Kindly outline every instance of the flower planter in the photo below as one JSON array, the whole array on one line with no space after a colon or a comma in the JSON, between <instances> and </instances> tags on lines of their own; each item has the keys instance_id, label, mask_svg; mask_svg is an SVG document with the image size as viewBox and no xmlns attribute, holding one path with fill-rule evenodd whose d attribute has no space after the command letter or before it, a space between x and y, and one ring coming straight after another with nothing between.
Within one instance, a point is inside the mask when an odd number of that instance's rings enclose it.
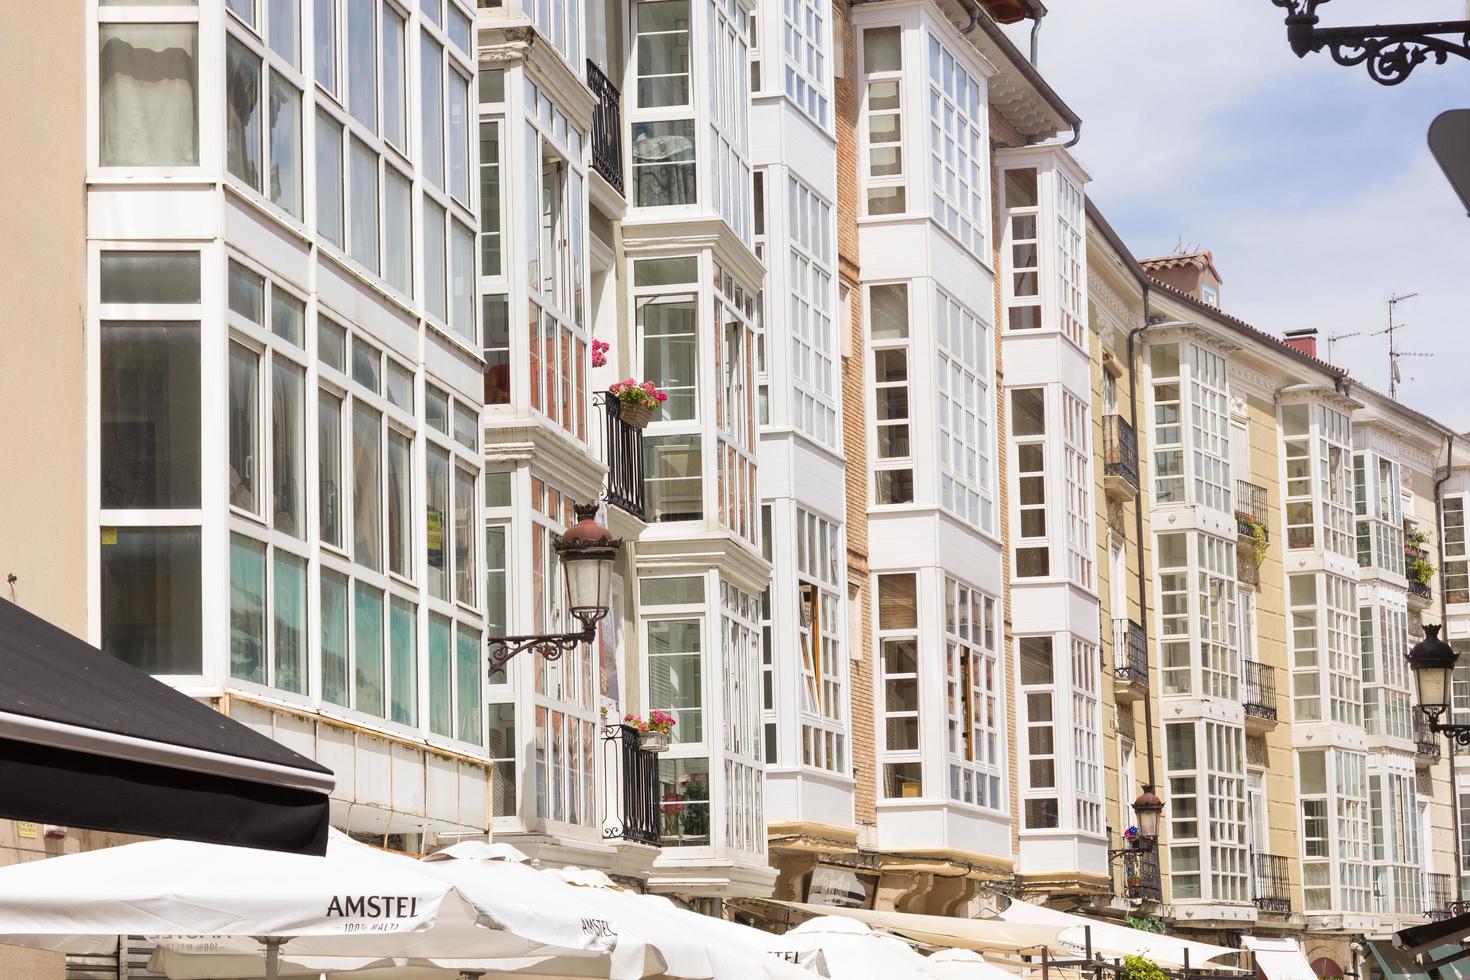
<instances>
[{"instance_id":1,"label":"flower planter","mask_svg":"<svg viewBox=\"0 0 1470 980\"><path fill-rule=\"evenodd\" d=\"M640 733L640 747L645 751L656 753L662 753L668 751L671 746L671 732L646 731Z\"/></svg>"},{"instance_id":2,"label":"flower planter","mask_svg":"<svg viewBox=\"0 0 1470 980\"><path fill-rule=\"evenodd\" d=\"M619 402L619 418L627 425L636 429L644 429L652 419L652 409L645 405L626 402Z\"/></svg>"}]
</instances>

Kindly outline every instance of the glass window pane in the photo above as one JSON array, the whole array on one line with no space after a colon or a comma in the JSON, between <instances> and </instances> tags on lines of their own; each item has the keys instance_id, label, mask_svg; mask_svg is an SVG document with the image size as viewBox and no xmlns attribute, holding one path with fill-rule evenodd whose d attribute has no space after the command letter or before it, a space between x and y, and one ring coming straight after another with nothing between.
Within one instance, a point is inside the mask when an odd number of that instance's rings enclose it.
<instances>
[{"instance_id":1,"label":"glass window pane","mask_svg":"<svg viewBox=\"0 0 1470 980\"><path fill-rule=\"evenodd\" d=\"M246 24L255 27L254 4L256 0L226 0L226 7Z\"/></svg>"},{"instance_id":2,"label":"glass window pane","mask_svg":"<svg viewBox=\"0 0 1470 980\"><path fill-rule=\"evenodd\" d=\"M227 167L229 172L256 191L261 191L262 141L260 113L261 89L261 62L243 43L230 36L227 40L227 84L226 97Z\"/></svg>"},{"instance_id":3,"label":"glass window pane","mask_svg":"<svg viewBox=\"0 0 1470 980\"><path fill-rule=\"evenodd\" d=\"M273 552L273 668L273 687L297 693L306 693L306 668L307 658L306 631L306 565L304 560L278 549Z\"/></svg>"},{"instance_id":4,"label":"glass window pane","mask_svg":"<svg viewBox=\"0 0 1470 980\"><path fill-rule=\"evenodd\" d=\"M380 413L360 402L353 402L353 465L352 480L354 500L353 518L354 536L354 560L366 567L378 570L382 568L381 480L382 476L381 455L382 426Z\"/></svg>"},{"instance_id":5,"label":"glass window pane","mask_svg":"<svg viewBox=\"0 0 1470 980\"><path fill-rule=\"evenodd\" d=\"M240 344L231 341L229 352L229 418L230 504L257 514L260 508L258 475L259 459L259 355Z\"/></svg>"},{"instance_id":6,"label":"glass window pane","mask_svg":"<svg viewBox=\"0 0 1470 980\"><path fill-rule=\"evenodd\" d=\"M304 337L305 303L285 291L273 285L271 290L270 317L270 326L273 333L299 347L304 347Z\"/></svg>"},{"instance_id":7,"label":"glass window pane","mask_svg":"<svg viewBox=\"0 0 1470 980\"><path fill-rule=\"evenodd\" d=\"M451 250L452 272L451 276L449 325L454 332L467 340L473 345L476 341L473 300L476 290L474 263L474 234L469 228L458 221L453 221L451 229Z\"/></svg>"},{"instance_id":8,"label":"glass window pane","mask_svg":"<svg viewBox=\"0 0 1470 980\"><path fill-rule=\"evenodd\" d=\"M872 340L895 340L907 338L909 329L908 314L907 283L872 285L870 292L872 308L870 314L870 331Z\"/></svg>"},{"instance_id":9,"label":"glass window pane","mask_svg":"<svg viewBox=\"0 0 1470 980\"><path fill-rule=\"evenodd\" d=\"M690 295L648 297L637 301L637 321L642 340L644 374L657 379L667 398L660 411L661 418L671 421L691 420L697 417L698 394L697 383L699 369L697 329L697 297Z\"/></svg>"},{"instance_id":10,"label":"glass window pane","mask_svg":"<svg viewBox=\"0 0 1470 980\"><path fill-rule=\"evenodd\" d=\"M454 70L447 73L447 101L449 157L449 190L456 200L468 207L470 202L469 157L469 81Z\"/></svg>"},{"instance_id":11,"label":"glass window pane","mask_svg":"<svg viewBox=\"0 0 1470 980\"><path fill-rule=\"evenodd\" d=\"M444 188L444 133L443 106L442 47L426 33L421 38L421 120L422 162L423 176L438 188Z\"/></svg>"},{"instance_id":12,"label":"glass window pane","mask_svg":"<svg viewBox=\"0 0 1470 980\"><path fill-rule=\"evenodd\" d=\"M449 417L448 397L447 393L433 385L426 385L425 404L425 420L430 427L446 435L449 434Z\"/></svg>"},{"instance_id":13,"label":"glass window pane","mask_svg":"<svg viewBox=\"0 0 1470 980\"><path fill-rule=\"evenodd\" d=\"M473 38L473 27L470 19L456 4L451 2L448 6L447 13L447 32L451 41L462 53L471 54Z\"/></svg>"},{"instance_id":14,"label":"glass window pane","mask_svg":"<svg viewBox=\"0 0 1470 980\"><path fill-rule=\"evenodd\" d=\"M428 584L431 595L446 600L450 599L449 590L446 540L449 511L449 455L446 451L429 446L426 451L426 532L428 563Z\"/></svg>"},{"instance_id":15,"label":"glass window pane","mask_svg":"<svg viewBox=\"0 0 1470 980\"><path fill-rule=\"evenodd\" d=\"M482 744L481 679L483 675L480 636L479 631L460 624L456 629L456 675L457 736L462 741L478 745Z\"/></svg>"},{"instance_id":16,"label":"glass window pane","mask_svg":"<svg viewBox=\"0 0 1470 980\"><path fill-rule=\"evenodd\" d=\"M107 303L196 304L200 302L200 254L196 251L113 251L101 253L100 302Z\"/></svg>"},{"instance_id":17,"label":"glass window pane","mask_svg":"<svg viewBox=\"0 0 1470 980\"><path fill-rule=\"evenodd\" d=\"M265 545L239 534L232 534L230 545L230 673L232 677L261 684L267 683L265 655L265 626L266 604Z\"/></svg>"},{"instance_id":18,"label":"glass window pane","mask_svg":"<svg viewBox=\"0 0 1470 980\"><path fill-rule=\"evenodd\" d=\"M348 581L346 577L324 568L321 572L320 584L321 626L322 697L329 702L344 706L349 706L348 669Z\"/></svg>"},{"instance_id":19,"label":"glass window pane","mask_svg":"<svg viewBox=\"0 0 1470 980\"><path fill-rule=\"evenodd\" d=\"M411 182L394 166L385 166L385 276L390 284L409 297L413 294L412 273L412 245Z\"/></svg>"},{"instance_id":20,"label":"glass window pane","mask_svg":"<svg viewBox=\"0 0 1470 980\"><path fill-rule=\"evenodd\" d=\"M98 65L99 161L102 166L148 167L195 166L199 163L197 39L196 23L137 24L105 23L98 27L99 58Z\"/></svg>"},{"instance_id":21,"label":"glass window pane","mask_svg":"<svg viewBox=\"0 0 1470 980\"><path fill-rule=\"evenodd\" d=\"M408 437L390 429L388 445L388 538L390 571L408 577L412 575L412 538L410 529L412 468L411 463L411 443Z\"/></svg>"},{"instance_id":22,"label":"glass window pane","mask_svg":"<svg viewBox=\"0 0 1470 980\"><path fill-rule=\"evenodd\" d=\"M429 727L433 733L447 737L454 737L452 697L452 681L451 622L446 617L431 615L429 619L428 638Z\"/></svg>"},{"instance_id":23,"label":"glass window pane","mask_svg":"<svg viewBox=\"0 0 1470 980\"><path fill-rule=\"evenodd\" d=\"M453 437L459 443L472 450L478 450L478 414L462 402L456 401L454 406L453 429Z\"/></svg>"},{"instance_id":24,"label":"glass window pane","mask_svg":"<svg viewBox=\"0 0 1470 980\"><path fill-rule=\"evenodd\" d=\"M197 675L202 672L200 535L198 528L101 528L101 621L102 651L153 675Z\"/></svg>"},{"instance_id":25,"label":"glass window pane","mask_svg":"<svg viewBox=\"0 0 1470 980\"><path fill-rule=\"evenodd\" d=\"M406 134L406 24L390 3L382 6L383 122L383 137L401 150L407 149Z\"/></svg>"},{"instance_id":26,"label":"glass window pane","mask_svg":"<svg viewBox=\"0 0 1470 980\"><path fill-rule=\"evenodd\" d=\"M320 534L323 542L339 547L343 546L341 497L342 487L342 400L329 392L320 390L318 405L318 474Z\"/></svg>"},{"instance_id":27,"label":"glass window pane","mask_svg":"<svg viewBox=\"0 0 1470 980\"><path fill-rule=\"evenodd\" d=\"M393 721L407 725L416 725L417 709L416 611L413 604L394 596L390 603L390 637L391 717Z\"/></svg>"},{"instance_id":28,"label":"glass window pane","mask_svg":"<svg viewBox=\"0 0 1470 980\"><path fill-rule=\"evenodd\" d=\"M382 718L384 711L383 615L381 591L366 586L356 581L353 588L355 634L353 648L355 667L354 673L355 709Z\"/></svg>"},{"instance_id":29,"label":"glass window pane","mask_svg":"<svg viewBox=\"0 0 1470 980\"><path fill-rule=\"evenodd\" d=\"M343 247L343 165L342 128L326 113L318 111L315 154L316 170L316 218L318 234L339 248Z\"/></svg>"},{"instance_id":30,"label":"glass window pane","mask_svg":"<svg viewBox=\"0 0 1470 980\"><path fill-rule=\"evenodd\" d=\"M269 0L267 28L270 46L294 67L299 67L300 45L300 29L298 0Z\"/></svg>"},{"instance_id":31,"label":"glass window pane","mask_svg":"<svg viewBox=\"0 0 1470 980\"><path fill-rule=\"evenodd\" d=\"M697 202L697 187L695 157L694 124L692 120L674 120L670 121L634 123L632 133L632 170L635 204L641 207L670 206L692 204Z\"/></svg>"},{"instance_id":32,"label":"glass window pane","mask_svg":"<svg viewBox=\"0 0 1470 980\"><path fill-rule=\"evenodd\" d=\"M228 268L227 297L228 308L251 322L264 327L266 311L265 304L265 282L264 277L232 260Z\"/></svg>"},{"instance_id":33,"label":"glass window pane","mask_svg":"<svg viewBox=\"0 0 1470 980\"><path fill-rule=\"evenodd\" d=\"M428 313L443 322L448 320L446 269L446 210L425 195L423 201L424 264L425 306Z\"/></svg>"},{"instance_id":34,"label":"glass window pane","mask_svg":"<svg viewBox=\"0 0 1470 980\"><path fill-rule=\"evenodd\" d=\"M700 437L696 435L644 437L644 462L646 502L651 522L700 520L703 516L703 496L702 465L700 455Z\"/></svg>"},{"instance_id":35,"label":"glass window pane","mask_svg":"<svg viewBox=\"0 0 1470 980\"><path fill-rule=\"evenodd\" d=\"M390 358L387 362L385 392L389 403L409 413L414 412L414 376L412 371Z\"/></svg>"},{"instance_id":36,"label":"glass window pane","mask_svg":"<svg viewBox=\"0 0 1470 980\"><path fill-rule=\"evenodd\" d=\"M477 532L474 527L475 483L475 473L462 467L456 467L454 477L455 539L454 543L455 563L455 597L457 601L472 605L475 601L474 543Z\"/></svg>"},{"instance_id":37,"label":"glass window pane","mask_svg":"<svg viewBox=\"0 0 1470 980\"><path fill-rule=\"evenodd\" d=\"M500 189L501 178L499 123L494 120L480 123L480 219L482 276L497 276L501 274L501 212Z\"/></svg>"},{"instance_id":38,"label":"glass window pane","mask_svg":"<svg viewBox=\"0 0 1470 980\"><path fill-rule=\"evenodd\" d=\"M200 341L198 323L104 322L101 327L101 507L106 508L198 508L200 504Z\"/></svg>"},{"instance_id":39,"label":"glass window pane","mask_svg":"<svg viewBox=\"0 0 1470 980\"><path fill-rule=\"evenodd\" d=\"M314 0L314 46L315 52L314 65L316 82L329 92L336 92L336 0Z\"/></svg>"},{"instance_id":40,"label":"glass window pane","mask_svg":"<svg viewBox=\"0 0 1470 980\"><path fill-rule=\"evenodd\" d=\"M902 52L901 48L902 30L897 27L874 28L863 31L864 70L866 74L902 70Z\"/></svg>"},{"instance_id":41,"label":"glass window pane","mask_svg":"<svg viewBox=\"0 0 1470 980\"><path fill-rule=\"evenodd\" d=\"M345 328L331 320L318 315L318 355L321 363L342 373L346 373L346 332Z\"/></svg>"},{"instance_id":42,"label":"glass window pane","mask_svg":"<svg viewBox=\"0 0 1470 980\"><path fill-rule=\"evenodd\" d=\"M353 258L374 272L378 270L378 238L378 156L368 145L353 137L351 141L350 158L351 244L350 253Z\"/></svg>"},{"instance_id":43,"label":"glass window pane","mask_svg":"<svg viewBox=\"0 0 1470 980\"><path fill-rule=\"evenodd\" d=\"M375 393L380 392L381 362L381 351L354 338L352 346L352 377L355 382L362 385Z\"/></svg>"},{"instance_id":44,"label":"glass window pane","mask_svg":"<svg viewBox=\"0 0 1470 980\"><path fill-rule=\"evenodd\" d=\"M351 114L366 125L370 131L376 132L376 77L377 55L374 39L374 11L377 0L347 0L347 39L348 107Z\"/></svg>"},{"instance_id":45,"label":"glass window pane","mask_svg":"<svg viewBox=\"0 0 1470 980\"><path fill-rule=\"evenodd\" d=\"M278 355L273 360L272 395L272 473L274 510L272 523L276 530L300 538L305 537L304 484L305 460L304 434L305 430L305 378L304 369Z\"/></svg>"},{"instance_id":46,"label":"glass window pane","mask_svg":"<svg viewBox=\"0 0 1470 980\"><path fill-rule=\"evenodd\" d=\"M301 92L276 73L272 72L269 110L270 140L270 201L293 216L299 219L302 215Z\"/></svg>"}]
</instances>

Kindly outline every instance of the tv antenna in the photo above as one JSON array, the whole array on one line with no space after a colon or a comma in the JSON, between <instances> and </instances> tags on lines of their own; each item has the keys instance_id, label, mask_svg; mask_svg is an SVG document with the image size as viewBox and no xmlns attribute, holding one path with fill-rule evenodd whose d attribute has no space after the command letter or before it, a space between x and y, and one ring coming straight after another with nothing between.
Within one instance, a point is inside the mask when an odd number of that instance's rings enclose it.
<instances>
[{"instance_id":1,"label":"tv antenna","mask_svg":"<svg viewBox=\"0 0 1470 980\"><path fill-rule=\"evenodd\" d=\"M1337 341L1364 336L1365 331L1354 331L1329 335L1326 339L1326 361L1329 363L1335 363L1333 360L1333 346Z\"/></svg>"},{"instance_id":2,"label":"tv antenna","mask_svg":"<svg viewBox=\"0 0 1470 980\"><path fill-rule=\"evenodd\" d=\"M1401 379L1401 374L1398 363L1401 358L1410 357L1431 357L1430 353L1399 351L1396 346L1395 335L1397 330L1402 329L1407 325L1395 322L1395 307L1400 303L1420 295L1415 292L1407 294L1392 294L1388 300L1388 325L1384 330L1373 332L1373 336L1388 335L1390 370L1390 398L1396 398L1397 386Z\"/></svg>"}]
</instances>

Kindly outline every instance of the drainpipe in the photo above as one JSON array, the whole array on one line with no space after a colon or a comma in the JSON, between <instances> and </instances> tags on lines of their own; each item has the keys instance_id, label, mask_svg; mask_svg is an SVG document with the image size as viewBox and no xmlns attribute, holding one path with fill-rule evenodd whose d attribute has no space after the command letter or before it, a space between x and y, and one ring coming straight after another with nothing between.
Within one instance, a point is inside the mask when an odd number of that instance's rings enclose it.
<instances>
[{"instance_id":1,"label":"drainpipe","mask_svg":"<svg viewBox=\"0 0 1470 980\"><path fill-rule=\"evenodd\" d=\"M969 34L973 32L978 25L983 14L978 0L969 0L970 12L970 23L959 31L963 34Z\"/></svg>"},{"instance_id":2,"label":"drainpipe","mask_svg":"<svg viewBox=\"0 0 1470 980\"><path fill-rule=\"evenodd\" d=\"M1039 33L1043 18L1039 16L1034 18L1030 36L1030 52L1029 59L1030 63L1033 67L1037 67L1039 47Z\"/></svg>"},{"instance_id":3,"label":"drainpipe","mask_svg":"<svg viewBox=\"0 0 1470 980\"><path fill-rule=\"evenodd\" d=\"M1140 614L1146 661L1148 648L1149 618L1147 611L1147 575L1145 564L1144 522L1143 515L1146 487L1139 487L1139 495L1135 500L1136 534L1138 554L1138 581ZM1145 282L1142 286L1143 296L1143 323L1129 331L1127 338L1127 365L1130 381L1130 404L1136 440L1141 430L1139 425L1138 376L1135 365L1135 337L1150 326L1150 286ZM1149 690L1144 699L1147 770L1147 787L1156 792L1154 733L1152 713L1153 688L1151 667L1146 665ZM1140 476L1143 470L1140 459Z\"/></svg>"},{"instance_id":4,"label":"drainpipe","mask_svg":"<svg viewBox=\"0 0 1470 980\"><path fill-rule=\"evenodd\" d=\"M1441 575L1440 603L1442 628L1447 630L1447 597L1443 587L1443 572L1445 565L1445 552L1443 532L1443 503L1442 488L1452 474L1455 435L1452 431L1447 437L1446 464L1444 474L1435 480L1435 502L1437 553ZM1451 784L1451 799L1455 853L1456 902L1464 900L1463 861L1462 846L1460 836L1461 819L1456 768L1456 744L1454 739L1447 739L1449 747L1449 757Z\"/></svg>"}]
</instances>

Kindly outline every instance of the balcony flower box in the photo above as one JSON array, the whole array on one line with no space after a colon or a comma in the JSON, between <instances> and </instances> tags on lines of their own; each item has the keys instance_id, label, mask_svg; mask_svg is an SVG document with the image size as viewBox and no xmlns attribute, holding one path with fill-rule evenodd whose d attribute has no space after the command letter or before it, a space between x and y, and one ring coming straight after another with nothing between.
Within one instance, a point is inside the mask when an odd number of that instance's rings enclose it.
<instances>
[{"instance_id":1,"label":"balcony flower box","mask_svg":"<svg viewBox=\"0 0 1470 980\"><path fill-rule=\"evenodd\" d=\"M645 720L633 713L626 714L622 723L639 731L640 748L650 753L662 753L668 751L671 746L673 726L677 723L671 714L657 709L650 713L649 719Z\"/></svg>"},{"instance_id":2,"label":"balcony flower box","mask_svg":"<svg viewBox=\"0 0 1470 980\"><path fill-rule=\"evenodd\" d=\"M631 378L612 384L608 390L619 402L619 416L623 422L631 428L644 429L652 419L653 415L667 399L667 395L658 389L652 381L637 382Z\"/></svg>"}]
</instances>

